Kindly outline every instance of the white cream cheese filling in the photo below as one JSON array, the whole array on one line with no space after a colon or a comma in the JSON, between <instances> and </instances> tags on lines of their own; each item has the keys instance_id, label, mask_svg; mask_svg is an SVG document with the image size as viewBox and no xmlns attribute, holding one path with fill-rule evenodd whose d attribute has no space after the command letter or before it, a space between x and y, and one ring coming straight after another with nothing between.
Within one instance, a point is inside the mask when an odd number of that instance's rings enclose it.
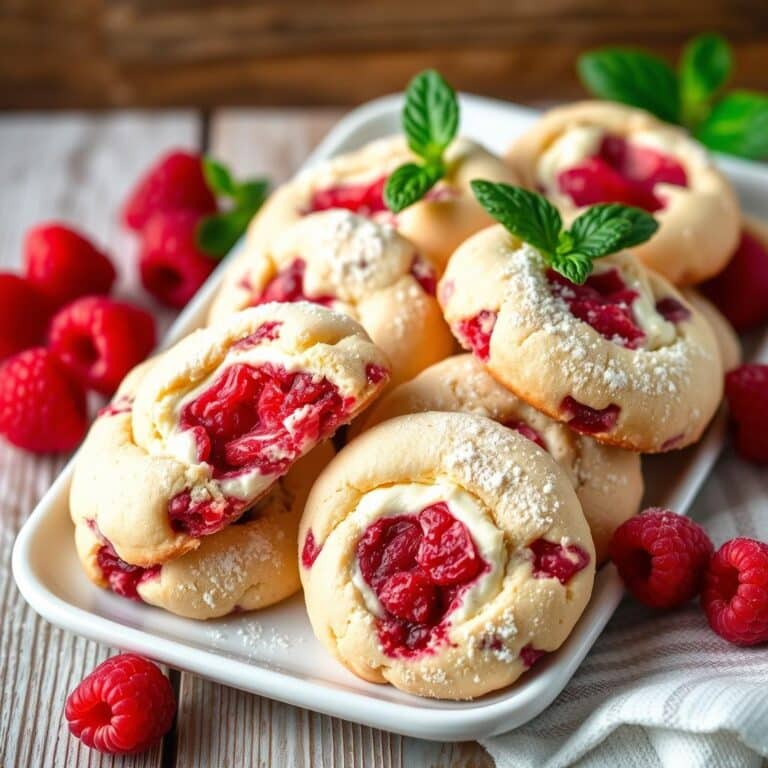
<instances>
[{"instance_id":1,"label":"white cream cheese filling","mask_svg":"<svg viewBox=\"0 0 768 768\"><path fill-rule=\"evenodd\" d=\"M597 262L597 266L592 274L597 274L614 268L618 266L621 277L629 289L636 292L637 296L631 304L631 309L636 323L646 336L641 347L652 351L673 343L678 335L675 325L667 320L657 311L654 298L646 277L635 270L624 268L618 265L608 265L604 266Z\"/></svg>"},{"instance_id":2,"label":"white cream cheese filling","mask_svg":"<svg viewBox=\"0 0 768 768\"><path fill-rule=\"evenodd\" d=\"M442 501L448 505L450 513L467 527L479 554L489 567L462 595L461 603L449 616L452 622L461 622L477 613L500 589L506 566L506 555L503 532L495 525L486 511L473 496L457 485L441 479L433 484L413 483L403 483L376 489L364 495L349 518L357 525L361 536L368 526L377 519L409 514L415 515L425 508ZM360 593L369 612L381 618L386 612L374 592L364 579L358 560L354 558L352 569L352 582Z\"/></svg>"},{"instance_id":3,"label":"white cream cheese filling","mask_svg":"<svg viewBox=\"0 0 768 768\"><path fill-rule=\"evenodd\" d=\"M557 178L560 173L582 163L586 159L597 154L605 132L602 128L595 126L574 126L563 133L543 152L539 159L537 169L537 181L545 190L558 191Z\"/></svg>"}]
</instances>

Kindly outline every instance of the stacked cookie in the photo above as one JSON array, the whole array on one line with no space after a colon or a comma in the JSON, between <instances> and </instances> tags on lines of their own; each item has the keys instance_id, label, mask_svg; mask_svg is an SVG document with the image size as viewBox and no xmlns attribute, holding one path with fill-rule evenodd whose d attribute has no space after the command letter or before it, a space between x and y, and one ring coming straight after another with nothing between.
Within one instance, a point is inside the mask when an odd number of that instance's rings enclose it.
<instances>
[{"instance_id":1,"label":"stacked cookie","mask_svg":"<svg viewBox=\"0 0 768 768\"><path fill-rule=\"evenodd\" d=\"M99 414L78 454L69 498L78 553L89 577L101 586L188 617L205 619L271 604L297 591L296 532L306 496L315 477L334 453L326 440L367 406L388 380L388 361L355 320L319 307L305 304L271 304L237 313L192 335L130 373L111 404Z\"/></svg>"},{"instance_id":2,"label":"stacked cookie","mask_svg":"<svg viewBox=\"0 0 768 768\"><path fill-rule=\"evenodd\" d=\"M395 214L386 203L386 180L415 157L401 136L379 141L310 170L278 189L253 223L210 308L208 326L134 371L96 422L78 456L70 501L79 555L91 580L114 591L192 618L209 618L273 604L303 586L311 627L325 647L355 675L421 695L450 699L472 698L508 685L567 638L585 608L614 529L638 511L643 491L640 454L680 449L698 440L721 402L723 370L739 361L738 341L718 311L690 287L721 270L738 246L741 219L735 195L701 148L683 134L634 109L585 103L549 113L500 160L470 140L453 139L440 159L440 177L418 201ZM653 212L661 227L647 243L600 258L581 284L554 270L543 249L497 224L473 196L471 180L527 186L547 193L569 223L592 203L618 202ZM335 457L327 438L351 421L345 445Z\"/></svg>"}]
</instances>

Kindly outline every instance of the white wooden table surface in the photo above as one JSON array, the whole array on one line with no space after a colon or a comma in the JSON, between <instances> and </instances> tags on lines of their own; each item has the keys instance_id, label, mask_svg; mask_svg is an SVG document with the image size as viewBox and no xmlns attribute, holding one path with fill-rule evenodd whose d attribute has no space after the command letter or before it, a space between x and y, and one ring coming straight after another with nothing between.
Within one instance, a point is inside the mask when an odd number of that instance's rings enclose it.
<instances>
[{"instance_id":1,"label":"white wooden table surface","mask_svg":"<svg viewBox=\"0 0 768 768\"><path fill-rule=\"evenodd\" d=\"M403 766L469 767L491 765L491 760L478 744L436 744L392 735L235 691L185 673L170 672L180 700L176 726L159 747L144 755L114 759L92 752L70 737L62 717L66 695L92 668L115 650L56 629L35 615L17 591L10 572L11 550L16 533L64 463L64 458L33 458L0 442L0 768L34 768L94 766L245 768L252 766L370 766L380 768ZM118 293L155 309L163 329L173 317L156 309L138 289L134 263L135 241L119 227L118 209L134 179L166 148L181 146L207 149L242 174L266 174L277 182L289 177L340 114L329 110L228 110L205 117L195 112L17 115L0 116L0 269L17 269L20 264L23 235L28 228L43 220L62 219L79 227L108 249L122 273Z\"/></svg>"}]
</instances>

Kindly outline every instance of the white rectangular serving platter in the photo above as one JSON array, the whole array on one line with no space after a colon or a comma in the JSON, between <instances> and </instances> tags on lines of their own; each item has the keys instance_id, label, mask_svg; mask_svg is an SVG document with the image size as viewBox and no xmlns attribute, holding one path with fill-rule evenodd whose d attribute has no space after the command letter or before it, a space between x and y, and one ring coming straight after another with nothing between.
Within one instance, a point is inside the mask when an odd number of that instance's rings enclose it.
<instances>
[{"instance_id":1,"label":"white rectangular serving platter","mask_svg":"<svg viewBox=\"0 0 768 768\"><path fill-rule=\"evenodd\" d=\"M221 683L326 714L405 735L441 741L476 739L511 730L541 713L562 690L603 629L622 597L622 586L612 565L598 572L591 602L567 642L515 685L472 702L455 703L421 699L400 692L391 687L368 684L353 676L328 655L312 635L300 594L282 604L260 612L204 622L183 619L95 588L83 575L76 558L67 500L73 465L69 464L37 506L17 537L13 555L13 573L22 595L41 616L65 629L126 650L137 652ZM717 458L723 442L724 420L720 415L697 447L646 462L646 502L686 512ZM398 130L402 96L390 96L366 104L344 117L310 156L305 167ZM462 95L462 132L500 152L537 117L534 111L503 102ZM736 186L746 210L768 218L768 168L726 158L719 161ZM219 269L175 322L165 342L170 345L200 325L225 270Z\"/></svg>"}]
</instances>

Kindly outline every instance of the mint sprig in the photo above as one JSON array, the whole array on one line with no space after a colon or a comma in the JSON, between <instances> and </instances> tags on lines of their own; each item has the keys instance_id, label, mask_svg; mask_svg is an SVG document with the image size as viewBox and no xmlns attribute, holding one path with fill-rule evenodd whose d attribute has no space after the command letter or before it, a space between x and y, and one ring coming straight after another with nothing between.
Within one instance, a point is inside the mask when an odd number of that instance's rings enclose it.
<instances>
[{"instance_id":1,"label":"mint sprig","mask_svg":"<svg viewBox=\"0 0 768 768\"><path fill-rule=\"evenodd\" d=\"M414 77L407 88L402 117L403 128L409 148L422 161L407 163L397 168L389 177L385 186L384 199L387 206L393 213L398 213L421 199L445 175L444 153L457 134L459 121L459 111L458 100L454 91L436 70L425 70Z\"/></svg>"},{"instance_id":2,"label":"mint sprig","mask_svg":"<svg viewBox=\"0 0 768 768\"><path fill-rule=\"evenodd\" d=\"M658 223L650 214L640 209L618 204L601 204L590 207L576 218L569 229L564 229L561 217L556 207L541 195L523 188L484 180L472 180L471 186L475 196L481 206L515 236L535 247L553 269L575 284L583 284L592 270L594 260L646 241L658 230Z\"/></svg>"},{"instance_id":3,"label":"mint sprig","mask_svg":"<svg viewBox=\"0 0 768 768\"><path fill-rule=\"evenodd\" d=\"M679 122L679 88L676 74L665 61L656 56L637 49L607 48L582 55L578 61L579 75L587 88L599 97L642 108L669 122Z\"/></svg>"},{"instance_id":4,"label":"mint sprig","mask_svg":"<svg viewBox=\"0 0 768 768\"><path fill-rule=\"evenodd\" d=\"M677 71L659 57L642 50L629 48L607 48L583 54L578 61L578 72L585 87L598 97L645 109L665 121L680 124L711 149L751 159L768 160L768 135L765 127L768 122L768 94L746 91L722 92L733 70L733 58L730 46L724 38L715 34L703 34L689 41L683 50Z\"/></svg>"},{"instance_id":5,"label":"mint sprig","mask_svg":"<svg viewBox=\"0 0 768 768\"><path fill-rule=\"evenodd\" d=\"M206 155L202 161L203 172L208 186L216 196L225 198L228 208L223 212L204 217L199 224L197 232L197 241L200 249L215 259L220 259L228 253L245 231L250 221L265 201L269 190L269 182L265 179L254 179L243 182L236 181L224 165Z\"/></svg>"}]
</instances>

